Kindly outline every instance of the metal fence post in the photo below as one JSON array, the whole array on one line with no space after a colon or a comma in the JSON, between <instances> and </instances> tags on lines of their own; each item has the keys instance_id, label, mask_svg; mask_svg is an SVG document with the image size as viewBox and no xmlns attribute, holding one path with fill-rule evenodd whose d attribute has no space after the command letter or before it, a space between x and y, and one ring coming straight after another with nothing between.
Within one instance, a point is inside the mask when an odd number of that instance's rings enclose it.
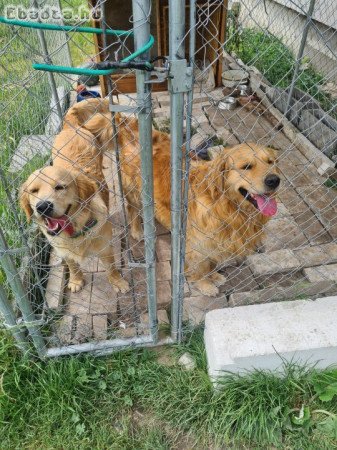
<instances>
[{"instance_id":1,"label":"metal fence post","mask_svg":"<svg viewBox=\"0 0 337 450\"><path fill-rule=\"evenodd\" d=\"M19 329L16 321L16 317L12 307L6 293L4 288L0 284L0 312L4 318L4 324L6 328L10 331L16 341L19 348L25 354L29 352L29 345L25 335L23 331Z\"/></svg>"},{"instance_id":2,"label":"metal fence post","mask_svg":"<svg viewBox=\"0 0 337 450\"><path fill-rule=\"evenodd\" d=\"M295 64L294 72L289 90L289 92L285 112L285 116L289 119L291 107L291 101L297 78L300 66L304 51L309 30L312 19L313 14L316 0L311 0L309 6L308 11L306 17L306 22L304 26L301 41Z\"/></svg>"},{"instance_id":3,"label":"metal fence post","mask_svg":"<svg viewBox=\"0 0 337 450\"><path fill-rule=\"evenodd\" d=\"M150 85L144 82L150 80L150 76L147 72L136 70L137 96L137 103L139 110L138 116L139 132L139 140L141 151L142 194L143 217L147 282L148 304L149 321L152 338L156 343L158 335L156 291L155 243L156 239L156 234L154 218L154 199L153 176L152 143L152 113L151 92ZM150 35L150 24L151 4L151 0L132 0L133 12L133 22L135 50L139 49L148 42ZM143 55L144 60L148 60L149 53Z\"/></svg>"},{"instance_id":4,"label":"metal fence post","mask_svg":"<svg viewBox=\"0 0 337 450\"><path fill-rule=\"evenodd\" d=\"M171 260L172 286L171 334L174 341L179 340L179 333L181 318L179 317L181 308L180 289L181 275L180 252L181 244L180 240L181 224L182 177L182 157L183 135L184 109L184 92L174 92L170 83L171 113L170 119L171 129L171 240L171 250L172 256ZM185 3L180 0L169 0L169 28L170 32L169 41L169 47L170 61L181 60L185 58L184 36L185 28Z\"/></svg>"},{"instance_id":5,"label":"metal fence post","mask_svg":"<svg viewBox=\"0 0 337 450\"><path fill-rule=\"evenodd\" d=\"M56 110L60 120L60 128L63 121L63 117L62 110L60 104L60 100L58 95L56 83L54 75L52 72L48 72L47 76L48 76L50 86L54 104L56 105ZM46 39L43 31L37 28L37 32L39 39L45 64L52 64L52 62L48 50ZM39 4L37 0L33 0L33 4L34 8L39 9Z\"/></svg>"},{"instance_id":6,"label":"metal fence post","mask_svg":"<svg viewBox=\"0 0 337 450\"><path fill-rule=\"evenodd\" d=\"M33 311L26 292L21 281L19 274L11 257L8 253L8 247L2 230L0 227L0 262L6 274L7 280L11 287L18 306L23 316L24 324L27 328L32 338L34 344L39 356L42 357L45 355L45 343L35 319L35 315Z\"/></svg>"}]
</instances>

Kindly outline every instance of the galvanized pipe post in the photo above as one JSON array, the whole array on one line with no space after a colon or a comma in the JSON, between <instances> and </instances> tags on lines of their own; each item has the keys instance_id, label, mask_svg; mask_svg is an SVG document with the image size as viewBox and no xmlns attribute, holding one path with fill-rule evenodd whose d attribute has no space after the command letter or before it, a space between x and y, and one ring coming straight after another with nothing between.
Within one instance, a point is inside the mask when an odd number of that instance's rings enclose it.
<instances>
[{"instance_id":1,"label":"galvanized pipe post","mask_svg":"<svg viewBox=\"0 0 337 450\"><path fill-rule=\"evenodd\" d=\"M148 302L148 309L150 329L152 337L155 343L158 338L156 287L155 249L156 235L154 216L154 198L153 175L152 142L152 108L150 84L144 83L150 79L150 74L144 71L136 70L138 116L139 140L141 155L142 193L142 203L145 249ZM150 26L151 4L151 0L132 0L133 12L134 45L136 50L142 47L148 42L150 35ZM149 60L149 53L148 53L142 55L142 59Z\"/></svg>"},{"instance_id":2,"label":"galvanized pipe post","mask_svg":"<svg viewBox=\"0 0 337 450\"><path fill-rule=\"evenodd\" d=\"M306 15L306 21L304 26L301 40L300 45L295 64L294 72L289 90L289 92L285 111L285 115L289 120L291 109L291 102L299 70L304 52L305 47L310 26L312 21L315 4L316 0L311 0L309 6L308 11Z\"/></svg>"},{"instance_id":3,"label":"galvanized pipe post","mask_svg":"<svg viewBox=\"0 0 337 450\"><path fill-rule=\"evenodd\" d=\"M192 119L193 97L193 86L194 80L193 73L195 58L196 19L196 0L190 0L190 24L189 47L189 66L191 70L192 82L192 88L187 92L186 117L186 138L183 168L183 206L182 219L181 238L180 261L180 269L179 299L178 324L178 333L177 338L180 342L182 338L182 326L183 306L184 286L185 278L184 274L185 256L186 231L188 212L189 173L190 165L190 145L192 134Z\"/></svg>"},{"instance_id":4,"label":"galvanized pipe post","mask_svg":"<svg viewBox=\"0 0 337 450\"><path fill-rule=\"evenodd\" d=\"M60 120L60 129L63 121L63 117L62 110L60 104L60 100L58 95L56 83L54 75L52 72L48 72L48 77L52 95L53 101L56 107L56 110ZM39 39L42 51L43 59L46 64L52 64L52 62L48 50L46 39L43 30L37 29L37 32ZM32 4L33 4L34 8L39 9L39 3L37 0L33 0Z\"/></svg>"},{"instance_id":5,"label":"galvanized pipe post","mask_svg":"<svg viewBox=\"0 0 337 450\"><path fill-rule=\"evenodd\" d=\"M180 259L181 243L180 237L181 229L182 184L182 157L183 135L184 109L184 92L174 92L170 81L169 91L170 89L171 109L170 121L171 127L171 267L172 289L171 328L171 336L174 341L179 341L180 337L179 331L181 320L180 316L181 304L180 288L182 267ZM185 56L184 38L185 28L185 2L178 0L169 0L169 49L170 61L184 60Z\"/></svg>"},{"instance_id":6,"label":"galvanized pipe post","mask_svg":"<svg viewBox=\"0 0 337 450\"><path fill-rule=\"evenodd\" d=\"M28 330L39 356L44 358L46 349L43 337L36 322L35 316L28 298L27 292L25 290L16 267L11 257L8 253L8 247L2 230L0 227L0 262L5 272L9 284L12 290L18 306L22 314L24 324Z\"/></svg>"},{"instance_id":7,"label":"galvanized pipe post","mask_svg":"<svg viewBox=\"0 0 337 450\"><path fill-rule=\"evenodd\" d=\"M24 332L20 328L16 321L16 317L7 295L4 288L0 284L0 313L3 315L5 327L10 331L16 341L17 347L25 354L29 353L30 348Z\"/></svg>"}]
</instances>

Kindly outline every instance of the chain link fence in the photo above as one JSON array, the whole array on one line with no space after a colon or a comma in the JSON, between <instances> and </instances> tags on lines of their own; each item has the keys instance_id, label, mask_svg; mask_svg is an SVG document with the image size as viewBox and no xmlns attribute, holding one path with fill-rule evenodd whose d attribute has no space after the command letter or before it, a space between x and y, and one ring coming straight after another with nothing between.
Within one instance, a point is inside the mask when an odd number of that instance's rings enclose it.
<instances>
[{"instance_id":1,"label":"chain link fence","mask_svg":"<svg viewBox=\"0 0 337 450\"><path fill-rule=\"evenodd\" d=\"M0 291L5 322L22 346L27 346L27 329L41 355L55 356L93 350L98 355L131 345L150 345L182 339L185 325L201 325L208 310L257 303L324 296L337 293L337 244L335 160L337 145L336 15L332 1L262 1L149 2L145 0L128 5L96 2L102 14L94 26L106 31L102 35L29 29L16 26L1 26L2 45L0 66L5 86L1 93L5 108L1 111L2 155L1 181L2 275L5 289ZM150 24L157 43L151 55L164 58L152 66L152 72L124 68L100 79L100 85L85 88L99 92L104 99L76 101L76 95L84 95L83 87L78 88L78 75L32 70L31 61L70 67L70 52L75 62L121 61L149 42ZM22 193L26 193L37 227L28 223L17 206L19 187L25 182ZM114 8L120 8L119 27L130 32L117 36L106 33L116 29ZM87 24L84 19L70 23L74 29ZM147 52L137 62L151 64ZM54 212L48 215L46 202L53 202ZM5 301L9 298L20 308L18 312ZM36 208L42 200L44 209L40 215ZM66 235L63 242L50 235ZM80 262L81 269L71 261Z\"/></svg>"}]
</instances>

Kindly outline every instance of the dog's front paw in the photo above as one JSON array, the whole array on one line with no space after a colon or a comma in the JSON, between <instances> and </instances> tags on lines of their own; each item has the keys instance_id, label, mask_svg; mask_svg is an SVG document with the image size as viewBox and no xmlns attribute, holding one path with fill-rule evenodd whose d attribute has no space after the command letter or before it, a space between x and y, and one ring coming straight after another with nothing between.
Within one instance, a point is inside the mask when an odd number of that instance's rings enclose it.
<instances>
[{"instance_id":1,"label":"dog's front paw","mask_svg":"<svg viewBox=\"0 0 337 450\"><path fill-rule=\"evenodd\" d=\"M220 286L224 284L226 282L227 278L223 275L217 272L214 272L209 276L211 280L216 286Z\"/></svg>"},{"instance_id":2,"label":"dog's front paw","mask_svg":"<svg viewBox=\"0 0 337 450\"><path fill-rule=\"evenodd\" d=\"M210 281L208 280L201 280L194 283L195 287L203 294L207 296L213 297L218 295L219 294L219 290L217 286Z\"/></svg>"},{"instance_id":3,"label":"dog's front paw","mask_svg":"<svg viewBox=\"0 0 337 450\"><path fill-rule=\"evenodd\" d=\"M67 288L73 293L79 292L84 286L85 282L84 283L84 279L72 279L71 281L70 279L67 285Z\"/></svg>"},{"instance_id":4,"label":"dog's front paw","mask_svg":"<svg viewBox=\"0 0 337 450\"><path fill-rule=\"evenodd\" d=\"M123 294L129 291L130 287L128 282L124 279L121 276L117 278L114 276L110 276L109 279L109 281L113 288L116 293L121 293Z\"/></svg>"}]
</instances>

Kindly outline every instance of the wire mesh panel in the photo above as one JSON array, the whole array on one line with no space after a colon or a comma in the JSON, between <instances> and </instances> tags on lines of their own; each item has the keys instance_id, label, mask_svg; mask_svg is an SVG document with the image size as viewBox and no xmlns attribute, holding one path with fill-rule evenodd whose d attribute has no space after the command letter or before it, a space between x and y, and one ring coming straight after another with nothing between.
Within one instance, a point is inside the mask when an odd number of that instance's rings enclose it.
<instances>
[{"instance_id":1,"label":"wire mesh panel","mask_svg":"<svg viewBox=\"0 0 337 450\"><path fill-rule=\"evenodd\" d=\"M336 117L336 22L334 2L243 1L239 2L186 2L186 29L182 44L194 69L193 101L187 96L185 112L187 125L191 120L191 140L186 127L185 147L189 149L189 173L185 172L185 183L189 180L189 191L181 210L186 224L186 253L184 270L185 277L183 319L195 325L202 323L206 312L214 308L323 296L336 293L336 191L335 187ZM161 107L154 110L158 126L164 129L169 125L165 106L166 96L157 95ZM194 3L196 23L190 26L189 11ZM195 39L195 49L191 52L190 39Z\"/></svg>"},{"instance_id":2,"label":"wire mesh panel","mask_svg":"<svg viewBox=\"0 0 337 450\"><path fill-rule=\"evenodd\" d=\"M40 355L55 356L93 350L101 354L130 345L146 345L156 343L158 330L156 310L159 309L160 328L169 329L167 310L170 302L170 263L166 260L167 246L164 238L163 256L156 257L153 206L151 159L151 105L150 85L145 84L149 76L139 71L123 69L99 83L97 75L96 86L88 88L94 83L94 76L84 77L32 70L32 62L70 67L68 48L78 64L104 59L112 47L114 52L112 59L118 61L136 52L142 54L150 45L149 22L150 4L134 2L133 17L128 17L126 30L114 32L106 19L105 4L100 4L100 29L113 32L103 49L91 38L91 46L75 33L78 27L88 23L73 16L70 31L23 28L19 26L3 26L4 46L0 59L5 78L3 93L6 106L1 118L3 126L2 141L8 146L1 172L3 207L1 227L4 232L1 247L2 276L6 285L1 310L7 326L14 331L21 346L26 347L24 331L28 329ZM136 77L137 93L121 94L119 81L127 75ZM15 301L19 309L17 316L8 299ZM134 25L134 44L129 48L131 32ZM25 109L17 109L16 96ZM156 230L166 236L169 230ZM56 23L42 18L43 23ZM110 95L103 99L105 89ZM23 113L29 111L29 119ZM24 56L29 48L29 57ZM21 210L16 208L20 201Z\"/></svg>"}]
</instances>

